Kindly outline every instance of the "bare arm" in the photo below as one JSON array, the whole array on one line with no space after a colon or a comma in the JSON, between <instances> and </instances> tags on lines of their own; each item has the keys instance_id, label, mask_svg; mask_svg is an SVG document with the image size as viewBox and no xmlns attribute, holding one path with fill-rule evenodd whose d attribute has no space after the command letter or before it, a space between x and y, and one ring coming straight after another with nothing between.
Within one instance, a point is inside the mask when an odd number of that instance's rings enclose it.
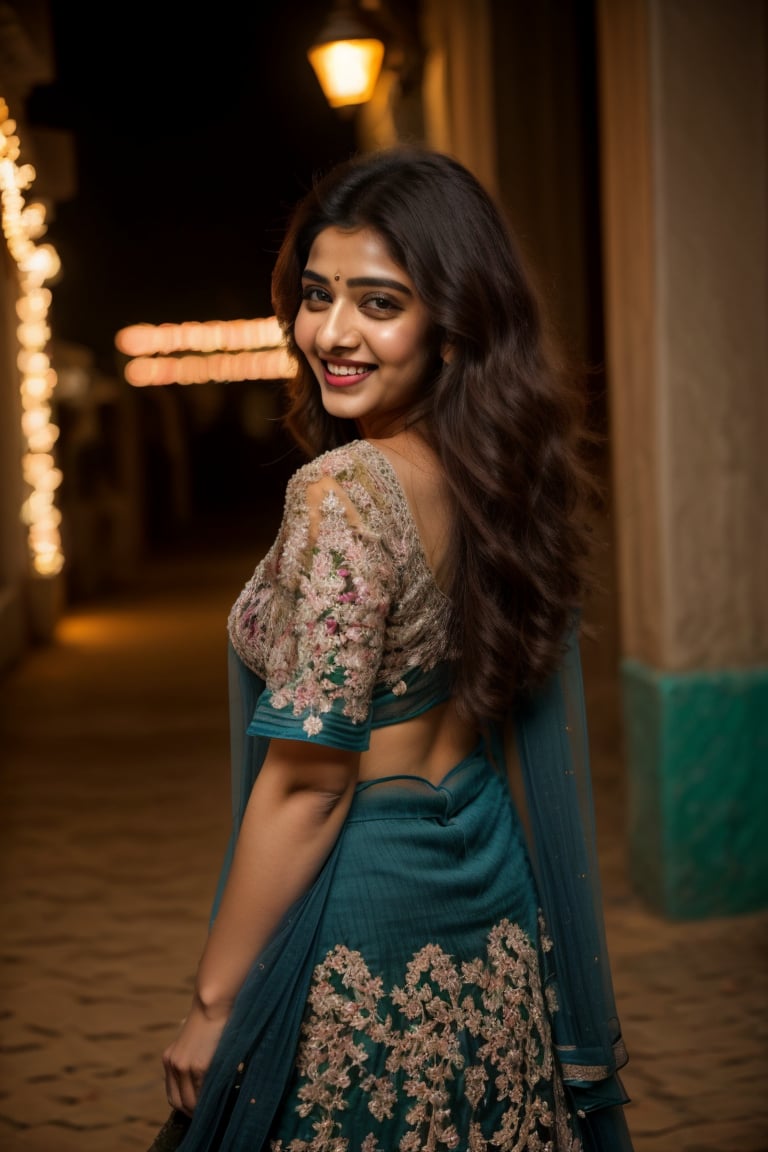
<instances>
[{"instance_id":1,"label":"bare arm","mask_svg":"<svg viewBox=\"0 0 768 1152\"><path fill-rule=\"evenodd\" d=\"M236 996L248 972L290 906L311 886L339 835L352 800L358 772L358 754L300 742L273 740L248 802L227 884L198 968L192 1005L180 1034L163 1054L169 1102L189 1113L194 1109L202 1083Z\"/></svg>"}]
</instances>

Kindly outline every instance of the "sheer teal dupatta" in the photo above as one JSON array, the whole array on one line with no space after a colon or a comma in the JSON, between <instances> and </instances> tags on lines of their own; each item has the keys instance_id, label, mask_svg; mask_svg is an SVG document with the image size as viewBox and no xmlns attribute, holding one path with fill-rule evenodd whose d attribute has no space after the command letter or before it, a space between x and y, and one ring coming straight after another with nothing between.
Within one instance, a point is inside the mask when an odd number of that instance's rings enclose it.
<instances>
[{"instance_id":1,"label":"sheer teal dupatta","mask_svg":"<svg viewBox=\"0 0 768 1152\"><path fill-rule=\"evenodd\" d=\"M538 697L515 716L515 739L524 788L524 822L528 828L529 848L552 951L559 1010L553 1016L554 1039L566 1087L589 1137L584 1140L587 1152L629 1152L632 1147L622 1106L629 1101L616 1072L628 1061L617 1016L604 928L584 694L577 632L570 637L562 666ZM506 762L503 733L499 726L492 736L494 754Z\"/></svg>"}]
</instances>

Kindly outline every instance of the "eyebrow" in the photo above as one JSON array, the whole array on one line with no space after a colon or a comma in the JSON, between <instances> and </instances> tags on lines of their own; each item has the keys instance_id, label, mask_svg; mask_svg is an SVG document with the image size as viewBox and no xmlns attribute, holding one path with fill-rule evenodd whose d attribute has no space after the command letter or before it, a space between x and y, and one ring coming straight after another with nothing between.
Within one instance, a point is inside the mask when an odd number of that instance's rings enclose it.
<instances>
[{"instance_id":1,"label":"eyebrow","mask_svg":"<svg viewBox=\"0 0 768 1152\"><path fill-rule=\"evenodd\" d=\"M387 288L404 293L409 296L413 295L412 291L404 284L394 279L369 277L356 277L345 281L349 287L374 287ZM301 279L311 279L330 286L331 279L309 268L305 268Z\"/></svg>"}]
</instances>

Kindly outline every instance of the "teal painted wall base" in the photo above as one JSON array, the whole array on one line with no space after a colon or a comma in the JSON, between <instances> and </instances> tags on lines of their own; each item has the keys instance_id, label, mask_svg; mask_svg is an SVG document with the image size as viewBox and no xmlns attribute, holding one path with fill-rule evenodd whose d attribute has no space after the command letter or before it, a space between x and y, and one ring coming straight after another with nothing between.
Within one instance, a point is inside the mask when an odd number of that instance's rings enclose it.
<instances>
[{"instance_id":1,"label":"teal painted wall base","mask_svg":"<svg viewBox=\"0 0 768 1152\"><path fill-rule=\"evenodd\" d=\"M700 919L741 914L768 908L768 668L713 672L663 673L635 661L626 661L622 668L629 779L630 873L634 888L659 913L673 919Z\"/></svg>"}]
</instances>

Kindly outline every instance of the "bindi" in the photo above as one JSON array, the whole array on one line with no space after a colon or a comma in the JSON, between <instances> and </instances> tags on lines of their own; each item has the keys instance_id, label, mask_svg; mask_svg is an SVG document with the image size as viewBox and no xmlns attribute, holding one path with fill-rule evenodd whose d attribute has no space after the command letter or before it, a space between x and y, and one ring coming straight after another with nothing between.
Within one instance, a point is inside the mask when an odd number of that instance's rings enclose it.
<instances>
[{"instance_id":1,"label":"bindi","mask_svg":"<svg viewBox=\"0 0 768 1152\"><path fill-rule=\"evenodd\" d=\"M334 281L339 281L340 279L340 275L338 272L334 274Z\"/></svg>"}]
</instances>

